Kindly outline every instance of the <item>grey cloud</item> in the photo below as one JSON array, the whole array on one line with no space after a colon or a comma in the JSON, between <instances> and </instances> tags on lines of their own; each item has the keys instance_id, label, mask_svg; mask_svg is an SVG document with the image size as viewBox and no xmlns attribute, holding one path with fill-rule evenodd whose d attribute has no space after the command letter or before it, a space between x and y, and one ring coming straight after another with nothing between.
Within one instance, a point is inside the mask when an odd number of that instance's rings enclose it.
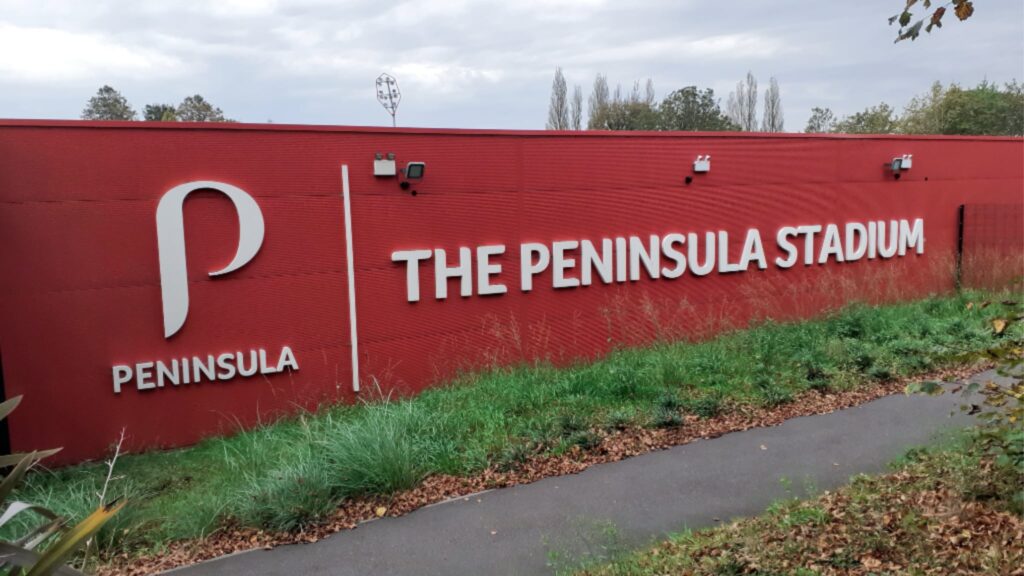
<instances>
[{"instance_id":1,"label":"grey cloud","mask_svg":"<svg viewBox=\"0 0 1024 576\"><path fill-rule=\"evenodd\" d=\"M199 92L241 121L387 125L390 120L373 98L373 80L382 70L396 74L404 92L399 124L414 126L542 128L553 67L562 65L570 82L589 87L595 73L605 72L614 84L652 77L660 95L690 84L712 87L723 99L749 69L764 83L774 74L780 81L788 130L800 130L812 106L829 106L842 115L884 101L899 107L937 80L972 84L984 79L1000 82L1021 77L1024 66L1024 3L987 1L966 24L950 18L944 28L913 43L892 44L895 31L885 20L902 0L862 3L779 0L771 3L736 0L686 1L525 0L520 2L449 0L385 3L371 1L281 0L134 2L123 0L6 0L0 30L21 37L17 52L0 51L0 117L74 118L99 85L113 83L140 110L145 103L178 101L186 95Z\"/></svg>"}]
</instances>

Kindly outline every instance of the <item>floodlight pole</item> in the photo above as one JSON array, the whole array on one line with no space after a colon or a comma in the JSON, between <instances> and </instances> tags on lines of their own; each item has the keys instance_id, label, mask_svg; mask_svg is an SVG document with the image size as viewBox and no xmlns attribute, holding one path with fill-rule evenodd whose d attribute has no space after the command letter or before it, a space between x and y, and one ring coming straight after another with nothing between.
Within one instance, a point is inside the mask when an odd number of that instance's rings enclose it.
<instances>
[{"instance_id":1,"label":"floodlight pole","mask_svg":"<svg viewBox=\"0 0 1024 576\"><path fill-rule=\"evenodd\" d=\"M401 93L395 78L386 73L382 73L376 80L377 98L379 102L392 117L393 128L397 126L396 119L397 109L401 100Z\"/></svg>"}]
</instances>

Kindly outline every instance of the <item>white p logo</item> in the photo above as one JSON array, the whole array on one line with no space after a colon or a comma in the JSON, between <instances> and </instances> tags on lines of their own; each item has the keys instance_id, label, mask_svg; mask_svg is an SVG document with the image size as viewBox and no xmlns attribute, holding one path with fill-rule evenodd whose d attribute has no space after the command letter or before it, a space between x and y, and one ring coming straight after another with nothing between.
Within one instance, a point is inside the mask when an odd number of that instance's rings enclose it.
<instances>
[{"instance_id":1,"label":"white p logo","mask_svg":"<svg viewBox=\"0 0 1024 576\"><path fill-rule=\"evenodd\" d=\"M165 338L169 338L183 327L188 311L189 299L184 233L183 206L185 199L191 192L202 189L214 190L224 194L233 202L239 221L239 241L236 253L231 262L221 270L210 272L210 276L224 275L239 269L250 261L260 249L264 236L264 223L261 211L254 199L246 192L239 188L225 183L213 181L193 181L175 187L166 192L159 202L156 214L160 273L162 295Z\"/></svg>"}]
</instances>

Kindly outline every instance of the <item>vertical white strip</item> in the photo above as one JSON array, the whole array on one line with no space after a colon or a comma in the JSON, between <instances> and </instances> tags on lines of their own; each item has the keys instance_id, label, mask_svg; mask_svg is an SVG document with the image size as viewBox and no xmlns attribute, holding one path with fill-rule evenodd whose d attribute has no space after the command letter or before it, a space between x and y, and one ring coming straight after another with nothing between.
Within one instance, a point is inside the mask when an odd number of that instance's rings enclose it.
<instances>
[{"instance_id":1,"label":"vertical white strip","mask_svg":"<svg viewBox=\"0 0 1024 576\"><path fill-rule=\"evenodd\" d=\"M355 392L360 391L358 342L356 311L356 295L354 266L352 224L348 172L348 165L342 165L341 170L343 190L346 249L347 275L349 310L350 332L352 356L352 387Z\"/></svg>"}]
</instances>

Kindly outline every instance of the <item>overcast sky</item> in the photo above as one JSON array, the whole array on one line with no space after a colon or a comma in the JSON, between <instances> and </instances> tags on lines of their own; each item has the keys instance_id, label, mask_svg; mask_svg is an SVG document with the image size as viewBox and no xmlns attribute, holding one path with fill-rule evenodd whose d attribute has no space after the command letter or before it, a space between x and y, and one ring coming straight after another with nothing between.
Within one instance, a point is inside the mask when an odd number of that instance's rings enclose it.
<instances>
[{"instance_id":1,"label":"overcast sky","mask_svg":"<svg viewBox=\"0 0 1024 576\"><path fill-rule=\"evenodd\" d=\"M1024 3L1020 0L978 0L974 17L963 24L947 13L944 28L915 42L892 43L896 32L885 19L899 10L905 0L499 0L423 0L404 2L365 0L0 0L0 118L77 118L89 97L104 83L116 87L140 113L146 103L176 103L198 92L238 121L388 126L390 119L375 100L374 78L385 71L397 76L404 97L398 113L399 126L543 129L553 69L562 65L570 84L582 84L587 94L596 72L606 73L613 85L652 77L659 97L686 85L711 87L723 101L749 69L765 85L773 74L780 82L787 130L802 131L811 106L829 106L840 116L885 101L899 108L936 80L972 85L984 79L1000 82L1024 78Z\"/></svg>"}]
</instances>

